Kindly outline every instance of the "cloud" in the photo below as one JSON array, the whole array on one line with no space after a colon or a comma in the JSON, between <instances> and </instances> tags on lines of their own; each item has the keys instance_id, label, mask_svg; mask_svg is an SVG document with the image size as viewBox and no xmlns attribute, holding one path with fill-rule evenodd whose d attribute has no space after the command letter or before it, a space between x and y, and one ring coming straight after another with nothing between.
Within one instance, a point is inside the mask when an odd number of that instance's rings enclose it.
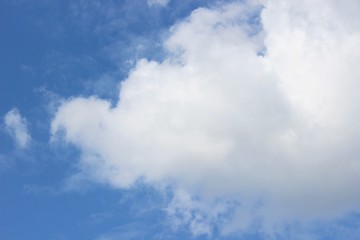
<instances>
[{"instance_id":1,"label":"cloud","mask_svg":"<svg viewBox=\"0 0 360 240\"><path fill-rule=\"evenodd\" d=\"M27 148L31 141L31 137L28 131L26 119L21 116L19 112L15 107L14 109L10 110L4 117L5 128L9 134L14 140L16 144L19 148Z\"/></svg>"},{"instance_id":2,"label":"cloud","mask_svg":"<svg viewBox=\"0 0 360 240\"><path fill-rule=\"evenodd\" d=\"M156 186L171 186L176 194L167 211L171 215L175 215L176 224L187 224L194 234L210 233L212 225L218 225L223 234L258 230L270 235L279 227L296 220L333 219L350 211L359 211L360 193L357 188L360 183L359 139L360 101L358 92L360 71L357 66L360 59L360 19L355 9L359 9L360 2L350 0L340 3L322 0L295 2L276 0L227 3L211 8L198 8L186 19L171 28L169 38L162 44L168 54L162 62L141 59L121 84L120 101L114 106L108 101L94 97L69 99L62 104L52 122L52 135L81 148L82 156L79 162L80 174L98 182L108 184L116 188L131 188L139 181Z\"/></svg>"},{"instance_id":3,"label":"cloud","mask_svg":"<svg viewBox=\"0 0 360 240\"><path fill-rule=\"evenodd\" d=\"M147 0L148 5L150 6L154 6L156 5L161 6L165 6L171 1L169 0Z\"/></svg>"},{"instance_id":4,"label":"cloud","mask_svg":"<svg viewBox=\"0 0 360 240\"><path fill-rule=\"evenodd\" d=\"M147 238L146 233L141 230L145 228L148 226L140 226L135 222L127 224L115 228L113 231L102 235L96 238L96 240L112 240L119 239L130 240L141 239L145 239Z\"/></svg>"}]
</instances>

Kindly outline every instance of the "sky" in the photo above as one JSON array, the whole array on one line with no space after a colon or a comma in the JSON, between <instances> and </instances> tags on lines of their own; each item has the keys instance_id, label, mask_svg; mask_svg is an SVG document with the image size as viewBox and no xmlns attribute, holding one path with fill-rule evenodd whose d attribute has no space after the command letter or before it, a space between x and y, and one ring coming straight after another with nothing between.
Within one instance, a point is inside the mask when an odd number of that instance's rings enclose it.
<instances>
[{"instance_id":1,"label":"sky","mask_svg":"<svg viewBox=\"0 0 360 240\"><path fill-rule=\"evenodd\" d=\"M0 7L0 239L97 240L338 240L360 239L360 98L358 93L360 74L360 2L356 0L310 0L296 1L274 0L65 0L2 0Z\"/></svg>"}]
</instances>

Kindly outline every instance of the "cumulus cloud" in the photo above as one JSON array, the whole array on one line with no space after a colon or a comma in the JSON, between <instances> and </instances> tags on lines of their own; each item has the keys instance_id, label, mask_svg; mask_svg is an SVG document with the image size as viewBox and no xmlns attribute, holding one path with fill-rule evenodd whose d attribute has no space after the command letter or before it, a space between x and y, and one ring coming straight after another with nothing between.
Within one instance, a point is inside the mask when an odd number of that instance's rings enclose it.
<instances>
[{"instance_id":1,"label":"cumulus cloud","mask_svg":"<svg viewBox=\"0 0 360 240\"><path fill-rule=\"evenodd\" d=\"M9 134L14 140L17 146L21 148L26 148L29 144L31 141L31 137L28 131L27 126L27 122L25 118L21 116L19 111L17 111L19 110L15 108L11 110L4 116L4 121L6 130Z\"/></svg>"},{"instance_id":2,"label":"cumulus cloud","mask_svg":"<svg viewBox=\"0 0 360 240\"><path fill-rule=\"evenodd\" d=\"M329 219L360 208L360 191L359 126L360 119L359 86L360 71L357 65L360 60L360 18L356 10L360 8L359 1L347 0L342 2L323 0L288 1L271 0L224 4L210 9L202 8L196 10L186 19L171 28L169 38L162 44L169 55L161 62L141 59L121 85L119 102L113 107L110 102L94 97L69 99L62 104L52 122L52 134L78 147L83 152L79 164L80 174L98 182L109 184L116 188L131 188L138 180L156 186L173 186L175 194L167 210L177 224L186 224L197 234L212 232L209 227L216 223L224 234L249 230L260 225L263 231L271 232L274 226L285 221L317 219Z\"/></svg>"}]
</instances>

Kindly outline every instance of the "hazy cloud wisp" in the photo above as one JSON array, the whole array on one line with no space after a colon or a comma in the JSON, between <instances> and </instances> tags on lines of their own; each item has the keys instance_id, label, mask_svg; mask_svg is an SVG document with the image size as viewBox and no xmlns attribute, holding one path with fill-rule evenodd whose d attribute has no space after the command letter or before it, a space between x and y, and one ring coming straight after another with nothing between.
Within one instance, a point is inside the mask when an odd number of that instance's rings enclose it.
<instances>
[{"instance_id":1,"label":"hazy cloud wisp","mask_svg":"<svg viewBox=\"0 0 360 240\"><path fill-rule=\"evenodd\" d=\"M154 6L158 5L159 6L163 6L163 7L167 5L170 1L171 0L147 0L148 5L150 6Z\"/></svg>"},{"instance_id":2,"label":"hazy cloud wisp","mask_svg":"<svg viewBox=\"0 0 360 240\"><path fill-rule=\"evenodd\" d=\"M20 112L15 108L11 110L4 116L4 121L6 130L9 134L14 140L17 146L21 148L27 148L31 141L31 137L28 131L26 119L20 115Z\"/></svg>"}]
</instances>

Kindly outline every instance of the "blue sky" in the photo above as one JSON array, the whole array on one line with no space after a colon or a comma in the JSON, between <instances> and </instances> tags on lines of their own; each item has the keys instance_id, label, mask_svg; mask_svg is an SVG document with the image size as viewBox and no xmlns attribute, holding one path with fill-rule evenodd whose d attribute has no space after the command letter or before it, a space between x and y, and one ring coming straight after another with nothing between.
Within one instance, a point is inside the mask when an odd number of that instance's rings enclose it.
<instances>
[{"instance_id":1,"label":"blue sky","mask_svg":"<svg viewBox=\"0 0 360 240\"><path fill-rule=\"evenodd\" d=\"M311 240L360 238L360 208L360 163L358 146L360 142L358 82L360 75L357 64L360 60L360 20L356 11L360 5L356 0L346 0L343 4L322 0L295 3L282 1L146 0L96 1L74 0L3 0L0 6L0 239L84 239L103 240L198 239L235 240L292 239Z\"/></svg>"},{"instance_id":2,"label":"blue sky","mask_svg":"<svg viewBox=\"0 0 360 240\"><path fill-rule=\"evenodd\" d=\"M131 193L112 190L102 186L92 186L88 189L71 192L61 192L61 186L65 178L72 173L78 155L76 149L49 144L49 127L53 109L50 103L60 98L80 95L87 96L94 94L111 99L117 99L118 81L125 76L130 66L127 61L136 59L142 56L158 57L158 53L151 47L135 52L128 50L139 41L155 42L160 37L158 31L163 31L178 19L187 15L196 6L205 3L200 1L198 4L182 2L180 7L166 9L156 6L149 8L145 1L105 1L101 2L73 1L1 1L1 72L0 115L3 116L15 106L26 118L33 141L28 149L20 151L5 131L2 123L0 151L1 155L1 201L0 239L21 239L25 238L48 239L93 239L106 234L125 235L135 232L137 240L155 236L161 223L155 223L163 214L161 208L153 210L151 198L158 197L148 189L138 189ZM120 26L107 27L113 21L119 21ZM108 17L106 11L115 10L115 16ZM111 55L113 47L118 53ZM98 79L105 79L97 85Z\"/></svg>"}]
</instances>

